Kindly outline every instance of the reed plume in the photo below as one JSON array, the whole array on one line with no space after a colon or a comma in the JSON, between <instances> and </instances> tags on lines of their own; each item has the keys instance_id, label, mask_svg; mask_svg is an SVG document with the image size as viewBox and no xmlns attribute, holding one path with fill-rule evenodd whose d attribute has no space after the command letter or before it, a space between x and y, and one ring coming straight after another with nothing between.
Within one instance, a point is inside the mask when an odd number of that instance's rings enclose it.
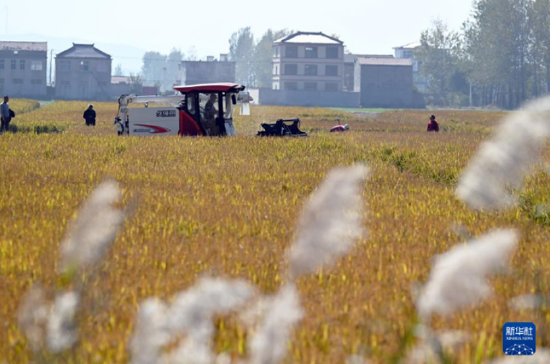
<instances>
[{"instance_id":1,"label":"reed plume","mask_svg":"<svg viewBox=\"0 0 550 364\"><path fill-rule=\"evenodd\" d=\"M314 272L323 265L328 265L348 252L357 240L361 238L364 232L362 221L363 215L362 187L368 173L368 167L361 165L350 167L333 169L309 200L304 207L297 227L297 231L292 248L289 253L290 268L289 269L291 276L295 278L305 274Z\"/></svg>"},{"instance_id":2,"label":"reed plume","mask_svg":"<svg viewBox=\"0 0 550 364\"><path fill-rule=\"evenodd\" d=\"M549 113L550 109L550 98L544 98L526 104L523 109L512 113L506 117L494 136L483 144L461 176L455 194L470 207L476 209L501 209L515 204L516 200L509 190L520 187L524 177L536 162L542 146L550 133Z\"/></svg>"},{"instance_id":3,"label":"reed plume","mask_svg":"<svg viewBox=\"0 0 550 364\"><path fill-rule=\"evenodd\" d=\"M433 313L447 315L465 306L474 304L491 295L492 290L487 280L487 276L501 268L505 267L508 258L515 248L518 238L518 234L515 230L510 229L506 230L496 230L478 238L466 244L457 246L445 253L435 257L434 265L427 283L423 289L417 302L417 307L420 317L427 323Z\"/></svg>"},{"instance_id":4,"label":"reed plume","mask_svg":"<svg viewBox=\"0 0 550 364\"><path fill-rule=\"evenodd\" d=\"M87 265L93 265L103 257L105 252L114 240L118 231L124 220L124 212L113 206L121 200L121 194L116 182L111 180L106 180L99 185L91 194L79 212L76 218L70 225L67 233L61 244L60 252L61 257L59 267L60 272L65 273L69 272L74 269L79 269Z\"/></svg>"}]
</instances>

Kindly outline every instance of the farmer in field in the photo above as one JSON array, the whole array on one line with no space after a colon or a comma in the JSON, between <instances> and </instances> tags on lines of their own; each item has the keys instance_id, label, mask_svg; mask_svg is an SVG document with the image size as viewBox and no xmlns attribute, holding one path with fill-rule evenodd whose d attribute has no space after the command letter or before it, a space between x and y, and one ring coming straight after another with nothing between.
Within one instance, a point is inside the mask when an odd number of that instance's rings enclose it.
<instances>
[{"instance_id":1,"label":"farmer in field","mask_svg":"<svg viewBox=\"0 0 550 364\"><path fill-rule=\"evenodd\" d=\"M349 125L347 124L343 125L339 124L330 129L330 132L344 132L349 130Z\"/></svg>"},{"instance_id":2,"label":"farmer in field","mask_svg":"<svg viewBox=\"0 0 550 364\"><path fill-rule=\"evenodd\" d=\"M216 117L218 113L217 109L216 109L215 105L217 101L217 97L214 93L210 95L209 99L205 105L205 120L206 118L205 126L209 131L209 135L219 135L219 129L216 124Z\"/></svg>"},{"instance_id":3,"label":"farmer in field","mask_svg":"<svg viewBox=\"0 0 550 364\"><path fill-rule=\"evenodd\" d=\"M11 120L11 116L8 102L10 97L6 95L3 102L0 106L1 123L0 128L0 134L4 131L8 131L9 129L9 124Z\"/></svg>"},{"instance_id":4,"label":"farmer in field","mask_svg":"<svg viewBox=\"0 0 550 364\"><path fill-rule=\"evenodd\" d=\"M331 133L336 132L345 132L349 130L349 124L341 125L340 119L337 119L338 125L335 126L330 129L330 131Z\"/></svg>"},{"instance_id":5,"label":"farmer in field","mask_svg":"<svg viewBox=\"0 0 550 364\"><path fill-rule=\"evenodd\" d=\"M436 120L436 119L435 115L431 115L430 120L427 127L427 132L439 132L439 126Z\"/></svg>"},{"instance_id":6,"label":"farmer in field","mask_svg":"<svg viewBox=\"0 0 550 364\"><path fill-rule=\"evenodd\" d=\"M96 122L96 113L94 109L93 110L93 105L89 104L88 109L84 112L83 117L85 119L87 127L88 126L95 126Z\"/></svg>"}]
</instances>

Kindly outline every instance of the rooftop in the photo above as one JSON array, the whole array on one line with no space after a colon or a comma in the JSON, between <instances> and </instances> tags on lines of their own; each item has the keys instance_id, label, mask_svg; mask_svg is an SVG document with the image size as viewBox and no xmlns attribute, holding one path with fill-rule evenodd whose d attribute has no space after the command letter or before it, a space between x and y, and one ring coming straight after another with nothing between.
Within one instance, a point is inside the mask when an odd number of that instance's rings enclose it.
<instances>
[{"instance_id":1,"label":"rooftop","mask_svg":"<svg viewBox=\"0 0 550 364\"><path fill-rule=\"evenodd\" d=\"M360 65L364 65L387 66L412 66L412 60L410 59L385 58L364 58L358 57L357 61Z\"/></svg>"},{"instance_id":2,"label":"rooftop","mask_svg":"<svg viewBox=\"0 0 550 364\"><path fill-rule=\"evenodd\" d=\"M94 47L94 44L81 44L73 43L72 47L58 54L57 57L70 58L96 58L111 59L110 55Z\"/></svg>"},{"instance_id":3,"label":"rooftop","mask_svg":"<svg viewBox=\"0 0 550 364\"><path fill-rule=\"evenodd\" d=\"M414 42L398 47L393 48L396 49L415 49L422 46L420 42Z\"/></svg>"},{"instance_id":4,"label":"rooftop","mask_svg":"<svg viewBox=\"0 0 550 364\"><path fill-rule=\"evenodd\" d=\"M28 42L6 41L0 41L0 51L34 51L47 52L47 42Z\"/></svg>"},{"instance_id":5,"label":"rooftop","mask_svg":"<svg viewBox=\"0 0 550 364\"><path fill-rule=\"evenodd\" d=\"M334 37L329 36L321 32L297 32L290 35L277 40L273 43L286 43L309 44L326 44L343 45L343 42L338 39Z\"/></svg>"},{"instance_id":6,"label":"rooftop","mask_svg":"<svg viewBox=\"0 0 550 364\"><path fill-rule=\"evenodd\" d=\"M395 57L392 55L379 55L359 54L346 54L345 53L344 58L345 63L354 63L356 59L361 58L387 58L392 59Z\"/></svg>"},{"instance_id":7,"label":"rooftop","mask_svg":"<svg viewBox=\"0 0 550 364\"><path fill-rule=\"evenodd\" d=\"M127 76L112 76L111 79L111 83L114 84L130 84L131 82L131 78Z\"/></svg>"}]
</instances>

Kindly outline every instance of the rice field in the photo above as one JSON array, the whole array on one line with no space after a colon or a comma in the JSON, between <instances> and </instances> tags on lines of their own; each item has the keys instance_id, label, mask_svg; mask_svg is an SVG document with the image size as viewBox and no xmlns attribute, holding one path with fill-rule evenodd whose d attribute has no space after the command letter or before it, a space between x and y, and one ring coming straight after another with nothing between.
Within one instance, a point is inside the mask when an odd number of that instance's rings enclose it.
<instances>
[{"instance_id":1,"label":"rice field","mask_svg":"<svg viewBox=\"0 0 550 364\"><path fill-rule=\"evenodd\" d=\"M537 323L539 347L550 345L548 309L514 311L508 304L512 298L525 294L549 295L550 260L550 182L547 149L517 194L520 204L510 209L494 213L473 211L453 195L461 172L484 140L488 139L506 112L438 111L437 116L442 132L437 135L424 132L430 112L404 110L368 115L318 108L252 107L251 117L236 116L235 126L240 135L234 138L118 137L112 124L118 106L113 103L94 103L98 118L96 128L86 127L81 116L87 104L78 102L56 102L38 109L13 101L18 132L0 135L0 363L58 362L63 363L124 363L129 361L128 344L136 324L135 315L141 301L153 296L170 301L177 293L194 285L202 277L242 278L264 294L276 293L288 280L286 251L292 243L301 211L308 198L333 167L364 163L372 169L362 189L364 213L360 216L367 233L338 263L296 280L304 316L288 338L286 363L403 363L420 340L411 334L418 320L414 300L418 287L428 280L434 256L445 252L471 237L483 235L493 229L515 227L521 236L507 272L490 277L494 294L478 304L446 316L436 315L431 323L434 330L463 330L469 337L448 351L449 363L478 364L502 356L502 324L511 321ZM41 353L37 360L17 322L17 311L24 294L37 283L44 287L47 298L76 284L58 273L59 246L69 225L86 198L107 177L119 182L122 192L121 205L129 210L128 218L106 256L96 269L75 273L86 288L82 300L90 303L78 318L79 339L71 351L61 354ZM215 317L214 349L235 363L247 357L249 332L236 313ZM254 138L260 123L298 116L310 137L299 139ZM338 122L350 124L350 132L334 135L327 131Z\"/></svg>"}]
</instances>

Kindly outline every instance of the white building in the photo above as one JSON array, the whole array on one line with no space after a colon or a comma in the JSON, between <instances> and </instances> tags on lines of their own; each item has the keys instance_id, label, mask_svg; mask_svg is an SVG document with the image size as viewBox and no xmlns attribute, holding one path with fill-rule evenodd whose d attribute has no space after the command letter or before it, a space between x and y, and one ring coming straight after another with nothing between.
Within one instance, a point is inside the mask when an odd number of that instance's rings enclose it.
<instances>
[{"instance_id":1,"label":"white building","mask_svg":"<svg viewBox=\"0 0 550 364\"><path fill-rule=\"evenodd\" d=\"M395 54L395 58L406 59L411 59L413 67L413 82L417 89L422 92L427 91L428 83L426 77L421 74L422 62L417 59L415 53L421 46L421 42L416 42L397 47L394 48Z\"/></svg>"},{"instance_id":2,"label":"white building","mask_svg":"<svg viewBox=\"0 0 550 364\"><path fill-rule=\"evenodd\" d=\"M273 42L273 79L272 86L273 90L301 91L318 91L339 92L343 91L344 71L344 49L343 42L333 37L326 35L321 32L298 32Z\"/></svg>"}]
</instances>

